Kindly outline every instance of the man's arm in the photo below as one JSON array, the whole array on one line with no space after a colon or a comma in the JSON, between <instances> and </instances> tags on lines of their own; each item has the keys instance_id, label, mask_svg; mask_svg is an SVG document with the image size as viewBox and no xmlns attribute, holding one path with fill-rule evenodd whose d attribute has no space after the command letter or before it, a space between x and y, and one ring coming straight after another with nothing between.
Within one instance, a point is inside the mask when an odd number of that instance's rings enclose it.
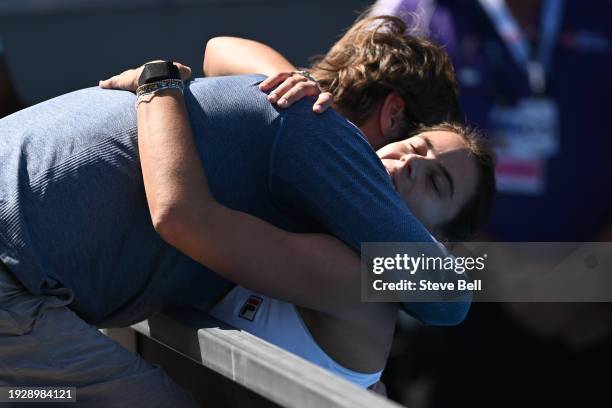
<instances>
[{"instance_id":1,"label":"man's arm","mask_svg":"<svg viewBox=\"0 0 612 408\"><path fill-rule=\"evenodd\" d=\"M226 278L252 290L348 321L392 331L397 304L360 303L360 261L357 255L336 238L325 234L298 234L285 231L248 214L225 207L216 201L210 191L207 179L195 145L183 97L179 90L163 90L148 100L137 103L138 144L146 194L152 222L162 238L185 254ZM100 84L104 87L133 90L138 70L131 70Z\"/></svg>"},{"instance_id":2,"label":"man's arm","mask_svg":"<svg viewBox=\"0 0 612 408\"><path fill-rule=\"evenodd\" d=\"M206 46L203 64L203 71L206 76L220 76L259 73L267 76L271 76L281 71L292 71L297 68L278 52L267 45L251 40L234 37L216 37L209 40Z\"/></svg>"}]
</instances>

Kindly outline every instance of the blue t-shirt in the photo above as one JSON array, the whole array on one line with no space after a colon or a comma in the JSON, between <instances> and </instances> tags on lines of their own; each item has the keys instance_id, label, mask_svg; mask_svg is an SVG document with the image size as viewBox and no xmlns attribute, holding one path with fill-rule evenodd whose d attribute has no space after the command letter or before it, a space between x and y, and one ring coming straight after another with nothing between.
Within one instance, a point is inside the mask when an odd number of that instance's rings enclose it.
<instances>
[{"instance_id":1,"label":"blue t-shirt","mask_svg":"<svg viewBox=\"0 0 612 408\"><path fill-rule=\"evenodd\" d=\"M162 241L152 226L146 201L138 156L134 95L129 92L89 88L58 97L0 120L0 258L32 293L42 293L48 288L62 286L74 291L73 309L90 322L111 325L127 325L164 308L213 299L223 292L226 282ZM280 227L294 232L329 231L358 252L362 241L401 241L428 242L433 239L395 193L383 165L358 129L332 110L322 115L312 114L310 101L305 101L278 112L257 86L262 76L199 79L190 83L184 94L195 140L214 197L225 206L251 214ZM468 303L412 304L409 312L428 323L441 324L460 321L467 311Z\"/></svg>"}]
</instances>

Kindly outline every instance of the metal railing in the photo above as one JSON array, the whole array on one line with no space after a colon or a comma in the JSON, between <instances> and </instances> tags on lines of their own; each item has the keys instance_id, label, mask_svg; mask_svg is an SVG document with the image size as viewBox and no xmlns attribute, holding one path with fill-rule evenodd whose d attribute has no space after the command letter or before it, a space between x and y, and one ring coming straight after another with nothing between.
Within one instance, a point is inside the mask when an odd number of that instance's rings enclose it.
<instances>
[{"instance_id":1,"label":"metal railing","mask_svg":"<svg viewBox=\"0 0 612 408\"><path fill-rule=\"evenodd\" d=\"M284 407L306 407L355 408L364 407L397 408L399 405L372 392L361 388L297 356L246 332L232 328L194 309L190 309L170 314L161 314L132 326L135 331L160 343L166 347L168 353L178 353L206 367L274 403Z\"/></svg>"}]
</instances>

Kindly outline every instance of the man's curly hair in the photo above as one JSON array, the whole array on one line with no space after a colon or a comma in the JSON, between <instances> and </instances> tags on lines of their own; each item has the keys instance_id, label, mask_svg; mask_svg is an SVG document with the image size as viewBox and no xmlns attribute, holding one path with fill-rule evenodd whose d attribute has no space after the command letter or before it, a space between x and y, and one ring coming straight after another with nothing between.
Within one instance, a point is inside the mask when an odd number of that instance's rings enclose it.
<instances>
[{"instance_id":1,"label":"man's curly hair","mask_svg":"<svg viewBox=\"0 0 612 408\"><path fill-rule=\"evenodd\" d=\"M310 70L320 83L321 88L334 94L335 106L339 112L357 125L362 125L376 109L378 105L389 93L394 91L406 101L404 130L409 134L420 125L432 125L443 122L459 120L458 90L453 67L447 54L442 48L428 40L407 34L407 26L401 19L393 16L377 16L360 18L331 49L327 54L319 58Z\"/></svg>"}]
</instances>

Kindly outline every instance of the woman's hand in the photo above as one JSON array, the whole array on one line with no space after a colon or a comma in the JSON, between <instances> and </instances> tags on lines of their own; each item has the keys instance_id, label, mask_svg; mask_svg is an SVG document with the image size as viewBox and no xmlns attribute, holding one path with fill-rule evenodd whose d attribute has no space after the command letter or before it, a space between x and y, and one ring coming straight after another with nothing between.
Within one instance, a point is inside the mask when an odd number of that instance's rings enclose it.
<instances>
[{"instance_id":1,"label":"woman's hand","mask_svg":"<svg viewBox=\"0 0 612 408\"><path fill-rule=\"evenodd\" d=\"M297 74L293 71L283 71L269 77L258 86L264 92L273 89L276 85L280 84L275 90L268 95L268 99L271 103L275 103L282 108L286 108L306 96L319 96L313 107L314 113L322 113L330 107L333 103L333 95L328 92L321 92L318 83L304 76Z\"/></svg>"},{"instance_id":2,"label":"woman's hand","mask_svg":"<svg viewBox=\"0 0 612 408\"><path fill-rule=\"evenodd\" d=\"M127 70L108 79L99 81L99 87L106 89L121 89L135 92L138 87L138 80L142 72L144 65L137 68ZM179 70L181 76L181 80L186 81L191 75L191 68L175 61L174 64ZM162 60L150 61L153 62L163 62Z\"/></svg>"}]
</instances>

